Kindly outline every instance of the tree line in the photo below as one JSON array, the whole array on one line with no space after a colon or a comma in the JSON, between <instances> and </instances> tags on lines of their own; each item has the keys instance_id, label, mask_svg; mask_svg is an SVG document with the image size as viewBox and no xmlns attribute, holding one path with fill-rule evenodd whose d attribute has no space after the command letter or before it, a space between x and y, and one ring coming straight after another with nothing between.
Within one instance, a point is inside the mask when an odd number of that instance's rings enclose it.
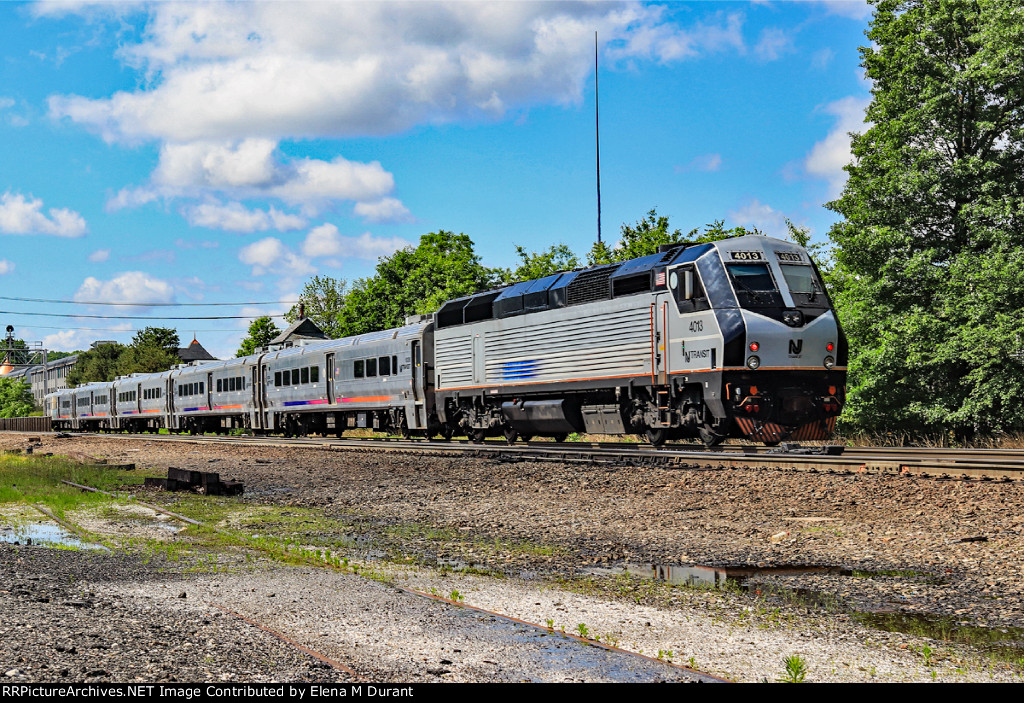
<instances>
[{"instance_id":1,"label":"tree line","mask_svg":"<svg viewBox=\"0 0 1024 703\"><path fill-rule=\"evenodd\" d=\"M852 134L852 160L842 195L826 205L840 217L828 232L828 245L810 245L808 231L789 224L789 236L815 253L851 346L847 399L840 425L844 432L901 433L966 441L1024 431L1024 259L1024 29L1024 16L1015 0L871 0L875 10L866 35L870 43L860 49L861 65L872 85L863 131ZM561 243L539 252L515 248L516 265L508 269L484 267L467 235L440 230L423 236L417 244L380 259L373 275L350 282L319 275L307 283L301 295L306 314L333 338L402 325L407 315L433 312L445 300L575 267L619 261L654 252L660 244L714 239L748 232L717 222L684 235L653 209L644 219L622 227L617 245L597 244L582 257ZM250 353L280 332L269 318L255 320L238 354ZM106 368L120 368L121 356L111 351ZM285 317L297 320L296 306Z\"/></svg>"},{"instance_id":2,"label":"tree line","mask_svg":"<svg viewBox=\"0 0 1024 703\"><path fill-rule=\"evenodd\" d=\"M509 268L491 268L483 265L469 236L444 230L423 235L415 247L409 246L379 260L373 275L349 283L329 276L315 276L305 284L299 302L284 315L289 322L297 321L301 302L306 317L315 323L332 339L402 326L409 315L434 313L446 301L490 289L580 267L585 259L587 265L614 263L654 253L664 244L698 243L758 232L740 227L727 229L721 220L685 233L670 227L669 219L653 209L633 225L623 224L616 245L598 243L582 258L561 242L537 253L515 245L516 266ZM268 343L281 332L269 316L253 320L236 356L245 356Z\"/></svg>"}]
</instances>

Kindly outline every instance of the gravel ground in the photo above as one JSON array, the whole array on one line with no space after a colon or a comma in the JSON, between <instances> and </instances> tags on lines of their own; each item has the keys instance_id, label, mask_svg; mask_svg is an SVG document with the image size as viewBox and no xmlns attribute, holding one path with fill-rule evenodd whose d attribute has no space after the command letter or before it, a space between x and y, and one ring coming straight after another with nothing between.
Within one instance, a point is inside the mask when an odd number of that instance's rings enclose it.
<instances>
[{"instance_id":1,"label":"gravel ground","mask_svg":"<svg viewBox=\"0 0 1024 703\"><path fill-rule=\"evenodd\" d=\"M596 648L400 592L396 586L446 595L458 590L468 604L575 634L583 623L590 637L738 681L777 680L786 656L802 656L811 681L1010 681L1022 671L932 633L902 634L867 627L855 612L940 616L954 635L974 625L1021 644L1013 628L1023 626L1024 484L865 476L813 475L775 471L627 468L309 449L206 446L105 438L44 436L41 451L78 452L148 467L158 476L169 466L206 470L245 482L244 504L309 509L352 526L348 559L374 571L376 581L344 573L227 560L217 573L184 574L171 563L142 563L134 556L0 546L0 600L6 612L0 627L0 671L17 680L169 680L350 680L347 676L208 604L215 603L250 617L350 667L365 679L382 681L685 680L693 677L680 669L590 653ZM671 587L622 575L623 565L698 565L757 569L744 590ZM25 447L25 435L3 434L0 448Z\"/></svg>"}]
</instances>

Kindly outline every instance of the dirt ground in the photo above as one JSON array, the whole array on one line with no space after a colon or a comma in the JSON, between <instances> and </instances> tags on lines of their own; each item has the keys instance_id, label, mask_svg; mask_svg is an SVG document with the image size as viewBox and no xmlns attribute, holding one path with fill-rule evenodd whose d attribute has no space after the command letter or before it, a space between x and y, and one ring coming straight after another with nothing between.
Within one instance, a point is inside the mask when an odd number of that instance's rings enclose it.
<instances>
[{"instance_id":1,"label":"dirt ground","mask_svg":"<svg viewBox=\"0 0 1024 703\"><path fill-rule=\"evenodd\" d=\"M852 679L840 676L847 657L827 649L840 640L889 652L894 666L888 680L1013 680L1024 668L1024 602L1024 484L863 475L821 475L759 470L710 470L495 461L485 459L299 448L217 446L108 438L43 436L40 452L79 452L117 463L135 463L160 476L170 467L209 471L245 484L244 504L312 510L344 528L348 558L389 566L409 564L405 577L426 589L452 578L478 578L466 587L492 606L502 600L493 587L553 588L671 614L700 613L748 634L793 630L795 640L811 638L806 651L820 653L819 680L877 680L877 665L861 666ZM697 587L656 587L637 579L623 581L623 572L693 579L682 567L715 567L732 577L724 591ZM699 661L711 670L743 680L761 680L760 669L745 670L722 651L723 663ZM25 435L0 434L0 449L24 447ZM516 615L545 621L540 611Z\"/></svg>"}]
</instances>

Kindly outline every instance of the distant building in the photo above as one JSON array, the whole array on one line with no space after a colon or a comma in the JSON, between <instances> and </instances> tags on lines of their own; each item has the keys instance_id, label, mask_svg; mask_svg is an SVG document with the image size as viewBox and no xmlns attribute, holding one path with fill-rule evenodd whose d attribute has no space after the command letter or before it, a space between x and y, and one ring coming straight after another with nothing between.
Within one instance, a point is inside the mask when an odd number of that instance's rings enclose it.
<instances>
[{"instance_id":1,"label":"distant building","mask_svg":"<svg viewBox=\"0 0 1024 703\"><path fill-rule=\"evenodd\" d=\"M301 317L293 323L276 337L268 343L272 347L276 345L289 346L296 345L303 341L325 340L329 337L309 318Z\"/></svg>"},{"instance_id":2,"label":"distant building","mask_svg":"<svg viewBox=\"0 0 1024 703\"><path fill-rule=\"evenodd\" d=\"M16 367L5 374L0 374L5 378L19 379L29 384L36 402L40 403L46 394L59 390L68 388L67 378L80 357L76 354L45 363L45 387L44 383L44 368L43 364ZM217 360L194 338L188 347L176 348L177 355L181 362L186 364ZM94 350L100 345L117 343L111 340L100 340L91 344L90 348Z\"/></svg>"},{"instance_id":3,"label":"distant building","mask_svg":"<svg viewBox=\"0 0 1024 703\"><path fill-rule=\"evenodd\" d=\"M194 338L188 347L180 348L177 349L177 354L183 363L192 363L202 361L207 361L218 360L213 356Z\"/></svg>"},{"instance_id":4,"label":"distant building","mask_svg":"<svg viewBox=\"0 0 1024 703\"><path fill-rule=\"evenodd\" d=\"M45 365L45 386L44 382L44 365L24 366L17 367L2 376L5 378L20 380L29 385L36 401L40 402L47 393L68 387L67 380L68 375L78 359L78 355L73 355L52 361L48 361Z\"/></svg>"}]
</instances>

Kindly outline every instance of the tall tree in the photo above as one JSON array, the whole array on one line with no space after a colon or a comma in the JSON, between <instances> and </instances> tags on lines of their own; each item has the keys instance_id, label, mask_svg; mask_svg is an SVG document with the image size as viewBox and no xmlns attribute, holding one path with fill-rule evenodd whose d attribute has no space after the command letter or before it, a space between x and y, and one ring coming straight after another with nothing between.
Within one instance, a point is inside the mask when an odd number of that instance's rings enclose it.
<instances>
[{"instance_id":1,"label":"tall tree","mask_svg":"<svg viewBox=\"0 0 1024 703\"><path fill-rule=\"evenodd\" d=\"M249 326L247 336L243 339L240 347L236 354L236 358L251 355L260 348L268 345L281 331L269 316L261 316L252 321Z\"/></svg>"},{"instance_id":2,"label":"tall tree","mask_svg":"<svg viewBox=\"0 0 1024 703\"><path fill-rule=\"evenodd\" d=\"M539 252L529 252L524 247L516 245L515 250L520 262L516 268L508 271L503 271L501 275L504 282L509 283L538 279L558 272L575 269L580 266L580 260L564 242L551 246L546 250Z\"/></svg>"},{"instance_id":3,"label":"tall tree","mask_svg":"<svg viewBox=\"0 0 1024 703\"><path fill-rule=\"evenodd\" d=\"M347 281L333 277L316 275L304 285L299 301L304 307L304 315L316 324L330 338L343 337L341 325L338 318L345 302ZM295 304L284 316L290 324L298 320L299 305Z\"/></svg>"},{"instance_id":4,"label":"tall tree","mask_svg":"<svg viewBox=\"0 0 1024 703\"><path fill-rule=\"evenodd\" d=\"M126 346L116 343L106 343L81 353L68 375L67 380L68 385L73 387L87 383L101 381L112 381L118 374L118 362Z\"/></svg>"},{"instance_id":5,"label":"tall tree","mask_svg":"<svg viewBox=\"0 0 1024 703\"><path fill-rule=\"evenodd\" d=\"M35 407L34 398L28 384L19 379L0 378L0 417L7 418L28 416Z\"/></svg>"},{"instance_id":6,"label":"tall tree","mask_svg":"<svg viewBox=\"0 0 1024 703\"><path fill-rule=\"evenodd\" d=\"M500 272L483 266L475 252L472 240L465 234L455 234L449 231L439 231L422 236L417 247L407 247L380 259L373 276L357 280L350 291L339 316L342 335L353 335L402 325L407 315L433 313L447 300L485 290L500 281Z\"/></svg>"},{"instance_id":7,"label":"tall tree","mask_svg":"<svg viewBox=\"0 0 1024 703\"><path fill-rule=\"evenodd\" d=\"M960 1L884 0L878 3L867 35L873 45L861 49L862 65L873 83L867 130L853 136L849 178L841 197L828 205L844 218L829 231L835 250L834 283L839 283L838 304L851 347L850 394L843 421L865 430L949 431L961 436L1024 429L1024 411L1017 399L1024 393L1024 319L1017 310L1024 293L1024 118L1024 14L1015 0Z\"/></svg>"},{"instance_id":8,"label":"tall tree","mask_svg":"<svg viewBox=\"0 0 1024 703\"><path fill-rule=\"evenodd\" d=\"M175 329L156 327L147 327L135 333L132 343L120 354L116 367L118 375L129 375L133 373L154 373L168 370L181 361L177 354L180 343L179 335Z\"/></svg>"},{"instance_id":9,"label":"tall tree","mask_svg":"<svg viewBox=\"0 0 1024 703\"><path fill-rule=\"evenodd\" d=\"M726 229L723 220L718 220L705 226L702 232L699 228L694 228L684 235L680 229L670 229L669 218L658 214L656 208L652 208L647 215L633 225L623 224L620 230L620 238L614 247L610 247L604 242L596 243L587 254L588 265L596 265L619 262L656 253L661 246L672 244L695 244L715 241L731 237L749 234L762 234L755 229L749 231L742 227Z\"/></svg>"}]
</instances>

